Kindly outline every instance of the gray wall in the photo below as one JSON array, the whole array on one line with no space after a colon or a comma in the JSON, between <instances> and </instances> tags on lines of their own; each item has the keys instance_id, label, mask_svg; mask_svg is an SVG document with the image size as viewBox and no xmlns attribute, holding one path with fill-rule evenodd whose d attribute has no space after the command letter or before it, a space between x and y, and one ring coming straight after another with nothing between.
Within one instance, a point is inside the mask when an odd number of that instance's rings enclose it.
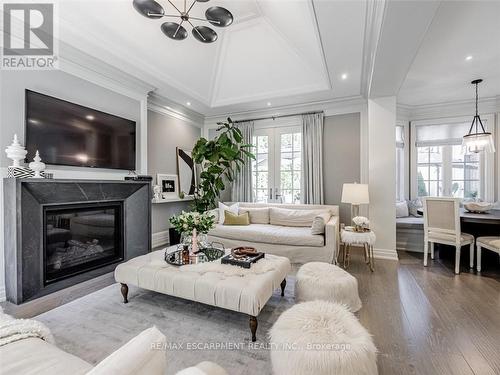
<instances>
[{"instance_id":1,"label":"gray wall","mask_svg":"<svg viewBox=\"0 0 500 375\"><path fill-rule=\"evenodd\" d=\"M18 135L20 140L24 145L25 111L25 89L28 89L112 114L136 121L139 131L140 113L140 102L58 70L50 71L4 71L0 72L1 91L0 104L0 137L2 153L0 151L0 166L5 167L11 163L3 150L11 141L14 134ZM80 168L68 168L77 170Z\"/></svg>"},{"instance_id":2,"label":"gray wall","mask_svg":"<svg viewBox=\"0 0 500 375\"><path fill-rule=\"evenodd\" d=\"M201 135L201 129L184 121L152 111L148 111L148 174L153 176L156 182L156 173L171 174L177 174L176 147L181 147L185 149L192 149L196 141ZM170 227L169 222L169 218L182 210L186 210L189 206L189 202L181 202L177 203L165 203L153 204L152 217L152 228L153 233L164 231Z\"/></svg>"},{"instance_id":3,"label":"gray wall","mask_svg":"<svg viewBox=\"0 0 500 375\"><path fill-rule=\"evenodd\" d=\"M324 161L324 191L326 204L340 205L340 218L341 222L348 224L350 220L350 205L340 203L343 183L360 181L360 113L352 113L325 117L324 124L324 145L323 149Z\"/></svg>"}]
</instances>

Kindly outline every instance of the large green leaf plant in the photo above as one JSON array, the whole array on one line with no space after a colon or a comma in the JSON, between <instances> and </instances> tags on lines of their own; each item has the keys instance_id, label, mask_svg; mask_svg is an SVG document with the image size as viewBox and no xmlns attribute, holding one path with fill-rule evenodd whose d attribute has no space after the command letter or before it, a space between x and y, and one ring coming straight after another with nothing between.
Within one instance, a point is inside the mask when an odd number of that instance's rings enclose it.
<instances>
[{"instance_id":1,"label":"large green leaf plant","mask_svg":"<svg viewBox=\"0 0 500 375\"><path fill-rule=\"evenodd\" d=\"M204 138L199 139L193 149L192 155L194 162L200 166L201 171L198 184L195 189L194 198L194 209L201 213L211 209L215 208L221 193L225 188L226 181L233 182L235 177L235 173L239 172L244 164L255 158L252 152L253 145L244 143L241 130L237 128L232 120L228 117L227 122L216 123L219 125L218 134L213 140L208 140Z\"/></svg>"}]
</instances>

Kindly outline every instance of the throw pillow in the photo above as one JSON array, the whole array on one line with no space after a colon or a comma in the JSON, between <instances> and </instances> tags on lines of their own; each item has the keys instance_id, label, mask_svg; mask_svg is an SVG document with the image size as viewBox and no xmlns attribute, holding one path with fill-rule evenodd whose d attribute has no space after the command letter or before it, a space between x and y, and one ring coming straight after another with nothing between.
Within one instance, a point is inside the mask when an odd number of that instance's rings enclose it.
<instances>
[{"instance_id":1,"label":"throw pillow","mask_svg":"<svg viewBox=\"0 0 500 375\"><path fill-rule=\"evenodd\" d=\"M396 218L406 217L410 216L409 215L408 205L406 201L402 201L400 202L396 202Z\"/></svg>"},{"instance_id":2,"label":"throw pillow","mask_svg":"<svg viewBox=\"0 0 500 375\"><path fill-rule=\"evenodd\" d=\"M214 209L207 211L208 215L212 216L214 219L214 224L219 223L219 209L217 208L215 209Z\"/></svg>"},{"instance_id":3,"label":"throw pillow","mask_svg":"<svg viewBox=\"0 0 500 375\"><path fill-rule=\"evenodd\" d=\"M410 215L416 217L420 217L423 215L420 215L417 211L418 209L422 209L424 207L420 198L415 198L417 199L409 200L407 201L409 212Z\"/></svg>"},{"instance_id":4,"label":"throw pillow","mask_svg":"<svg viewBox=\"0 0 500 375\"><path fill-rule=\"evenodd\" d=\"M247 212L246 212L242 214L235 214L229 211L230 210L225 210L225 219L223 224L226 225L249 225L250 223L249 213Z\"/></svg>"},{"instance_id":5,"label":"throw pillow","mask_svg":"<svg viewBox=\"0 0 500 375\"><path fill-rule=\"evenodd\" d=\"M263 208L257 207L244 207L239 209L239 214L247 212L249 214L250 222L250 223L255 224L269 224L270 220L269 215L269 208L267 207L261 207Z\"/></svg>"},{"instance_id":6,"label":"throw pillow","mask_svg":"<svg viewBox=\"0 0 500 375\"><path fill-rule=\"evenodd\" d=\"M318 215L324 213L329 213L329 210L297 209L287 209L283 208L271 207L270 210L270 224L275 225L285 226L302 227L311 227L314 219Z\"/></svg>"},{"instance_id":7,"label":"throw pillow","mask_svg":"<svg viewBox=\"0 0 500 375\"><path fill-rule=\"evenodd\" d=\"M218 204L219 210L219 224L224 224L225 214L225 210L227 210L231 212L232 213L237 215L239 210L239 203L236 203L230 206L227 205L223 203L219 202Z\"/></svg>"},{"instance_id":8,"label":"throw pillow","mask_svg":"<svg viewBox=\"0 0 500 375\"><path fill-rule=\"evenodd\" d=\"M331 216L330 213L323 213L318 215L314 218L313 223L311 229L311 234L316 235L320 235L325 233L325 229L326 223L330 220Z\"/></svg>"}]
</instances>

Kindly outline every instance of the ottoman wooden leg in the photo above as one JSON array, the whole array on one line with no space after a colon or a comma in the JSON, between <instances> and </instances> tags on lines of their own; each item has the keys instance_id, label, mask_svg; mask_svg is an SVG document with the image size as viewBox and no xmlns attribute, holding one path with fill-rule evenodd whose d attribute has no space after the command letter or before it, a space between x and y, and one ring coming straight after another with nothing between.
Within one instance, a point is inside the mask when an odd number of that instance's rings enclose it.
<instances>
[{"instance_id":1,"label":"ottoman wooden leg","mask_svg":"<svg viewBox=\"0 0 500 375\"><path fill-rule=\"evenodd\" d=\"M250 316L249 323L250 328L252 336L252 342L255 342L256 340L256 333L258 324L257 319L255 316Z\"/></svg>"},{"instance_id":2,"label":"ottoman wooden leg","mask_svg":"<svg viewBox=\"0 0 500 375\"><path fill-rule=\"evenodd\" d=\"M123 301L124 303L128 303L128 297L127 299L128 293L128 288L127 284L121 283L121 293L123 297Z\"/></svg>"},{"instance_id":3,"label":"ottoman wooden leg","mask_svg":"<svg viewBox=\"0 0 500 375\"><path fill-rule=\"evenodd\" d=\"M284 293L286 285L286 277L281 283L281 295L283 298L284 294Z\"/></svg>"}]
</instances>

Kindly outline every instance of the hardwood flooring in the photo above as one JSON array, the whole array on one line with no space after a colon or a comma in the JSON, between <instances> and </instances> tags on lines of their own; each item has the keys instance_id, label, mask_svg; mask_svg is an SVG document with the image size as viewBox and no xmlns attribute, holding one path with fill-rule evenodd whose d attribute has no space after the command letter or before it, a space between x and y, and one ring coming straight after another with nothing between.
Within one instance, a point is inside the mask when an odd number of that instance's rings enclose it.
<instances>
[{"instance_id":1,"label":"hardwood flooring","mask_svg":"<svg viewBox=\"0 0 500 375\"><path fill-rule=\"evenodd\" d=\"M487 375L500 374L500 266L493 264L480 276L463 266L461 275L454 276L452 259L430 261L427 269L422 266L422 254L400 252L400 262L376 260L374 274L369 271L362 258L361 251L353 249L349 272L357 277L363 307L357 314L362 324L372 334L379 353L378 358L379 374L403 375L408 374L435 375ZM59 292L21 306L2 303L9 312L20 317L33 316L114 282L111 274L84 286Z\"/></svg>"},{"instance_id":2,"label":"hardwood flooring","mask_svg":"<svg viewBox=\"0 0 500 375\"><path fill-rule=\"evenodd\" d=\"M479 375L500 374L500 288L500 273L490 270L488 278L463 269L460 275L454 276L453 265L439 260L431 261L428 268L422 266L422 254L400 252L400 262L375 261L376 272L371 274L359 258L351 263L349 271L357 277L363 306L358 315L361 322L374 337L375 343L379 351L378 362L379 374L474 374Z\"/></svg>"}]
</instances>

